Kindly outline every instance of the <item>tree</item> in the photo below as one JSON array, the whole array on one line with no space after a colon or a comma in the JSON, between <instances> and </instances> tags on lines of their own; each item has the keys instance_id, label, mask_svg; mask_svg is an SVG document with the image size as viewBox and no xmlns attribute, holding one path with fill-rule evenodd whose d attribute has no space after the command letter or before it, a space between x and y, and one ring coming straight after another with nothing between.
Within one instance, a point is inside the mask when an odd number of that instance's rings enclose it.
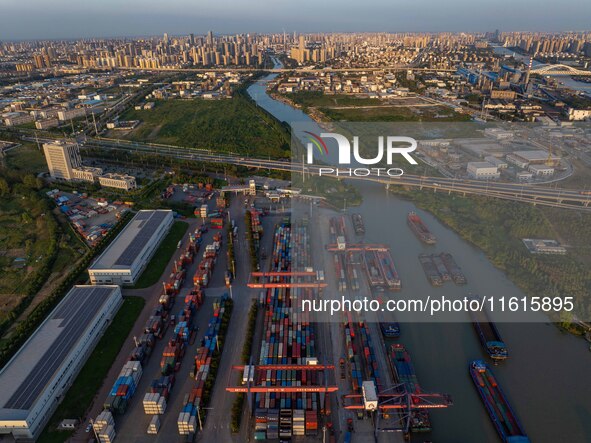
<instances>
[{"instance_id":1,"label":"tree","mask_svg":"<svg viewBox=\"0 0 591 443\"><path fill-rule=\"evenodd\" d=\"M0 177L0 197L3 197L9 194L10 192L10 188L8 183L5 179Z\"/></svg>"},{"instance_id":2,"label":"tree","mask_svg":"<svg viewBox=\"0 0 591 443\"><path fill-rule=\"evenodd\" d=\"M38 187L38 182L34 175L30 174L28 174L23 177L22 181L24 185L31 189L37 189Z\"/></svg>"}]
</instances>

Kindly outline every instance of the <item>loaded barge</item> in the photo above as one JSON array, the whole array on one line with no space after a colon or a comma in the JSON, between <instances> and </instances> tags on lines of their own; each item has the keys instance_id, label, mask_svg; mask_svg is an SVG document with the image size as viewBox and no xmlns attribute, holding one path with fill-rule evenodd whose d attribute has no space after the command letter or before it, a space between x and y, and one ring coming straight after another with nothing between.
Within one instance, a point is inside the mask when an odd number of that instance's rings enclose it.
<instances>
[{"instance_id":1,"label":"loaded barge","mask_svg":"<svg viewBox=\"0 0 591 443\"><path fill-rule=\"evenodd\" d=\"M385 280L386 285L389 290L401 290L401 282L393 261L389 251L387 250L383 251L374 251L375 255L380 267Z\"/></svg>"},{"instance_id":2,"label":"loaded barge","mask_svg":"<svg viewBox=\"0 0 591 443\"><path fill-rule=\"evenodd\" d=\"M530 441L525 432L519 420L493 375L491 370L485 362L481 360L476 360L471 362L469 368L470 374L484 404L502 441L506 443L529 443Z\"/></svg>"},{"instance_id":3,"label":"loaded barge","mask_svg":"<svg viewBox=\"0 0 591 443\"><path fill-rule=\"evenodd\" d=\"M508 357L508 351L506 346L502 339L496 326L490 319L486 310L484 308L482 311L478 310L470 310L470 314L474 328L484 349L485 349L489 357L496 362L504 360ZM480 304L480 298L477 296L472 296L471 298L479 301Z\"/></svg>"},{"instance_id":4,"label":"loaded barge","mask_svg":"<svg viewBox=\"0 0 591 443\"><path fill-rule=\"evenodd\" d=\"M448 253L441 253L440 256L452 279L456 284L461 285L466 284L467 280L464 274L461 269L456 263L452 255Z\"/></svg>"},{"instance_id":5,"label":"loaded barge","mask_svg":"<svg viewBox=\"0 0 591 443\"><path fill-rule=\"evenodd\" d=\"M465 284L467 281L465 276L453 258L450 253L432 254L423 254L425 253L419 255L419 260L430 283L435 286L439 286L448 281L453 281L459 285Z\"/></svg>"},{"instance_id":6,"label":"loaded barge","mask_svg":"<svg viewBox=\"0 0 591 443\"><path fill-rule=\"evenodd\" d=\"M419 239L425 243L431 245L435 244L437 240L435 236L431 233L423 222L421 218L414 212L410 212L407 217L407 222L412 231L416 234Z\"/></svg>"},{"instance_id":7,"label":"loaded barge","mask_svg":"<svg viewBox=\"0 0 591 443\"><path fill-rule=\"evenodd\" d=\"M376 289L382 291L384 290L385 280L382 272L381 271L379 263L376 259L374 251L364 251L363 254L364 266L366 270L368 278L369 283L371 287Z\"/></svg>"},{"instance_id":8,"label":"loaded barge","mask_svg":"<svg viewBox=\"0 0 591 443\"><path fill-rule=\"evenodd\" d=\"M432 260L432 256L428 254L419 254L419 260L427 278L431 284L431 285L436 286L440 286L444 283L435 265Z\"/></svg>"},{"instance_id":9,"label":"loaded barge","mask_svg":"<svg viewBox=\"0 0 591 443\"><path fill-rule=\"evenodd\" d=\"M403 344L396 343L391 346L390 351L390 365L394 380L404 385L404 389L411 394L420 394L422 390L418 382L414 367L412 363L410 355ZM426 410L421 410L415 409L411 411L410 430L413 432L431 432L431 424L429 415Z\"/></svg>"},{"instance_id":10,"label":"loaded barge","mask_svg":"<svg viewBox=\"0 0 591 443\"><path fill-rule=\"evenodd\" d=\"M351 217L353 222L354 230L357 235L360 235L365 234L365 228L363 219L361 214L357 213L353 213Z\"/></svg>"}]
</instances>

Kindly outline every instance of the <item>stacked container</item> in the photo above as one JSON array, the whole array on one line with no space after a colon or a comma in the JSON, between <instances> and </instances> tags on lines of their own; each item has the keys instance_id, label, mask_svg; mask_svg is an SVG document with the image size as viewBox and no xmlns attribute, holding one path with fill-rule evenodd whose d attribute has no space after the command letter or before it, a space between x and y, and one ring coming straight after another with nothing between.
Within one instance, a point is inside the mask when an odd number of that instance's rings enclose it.
<instances>
[{"instance_id":1,"label":"stacked container","mask_svg":"<svg viewBox=\"0 0 591 443\"><path fill-rule=\"evenodd\" d=\"M297 409L293 411L293 437L300 436L305 436L305 411L301 409Z\"/></svg>"},{"instance_id":2,"label":"stacked container","mask_svg":"<svg viewBox=\"0 0 591 443\"><path fill-rule=\"evenodd\" d=\"M160 428L160 419L158 415L154 415L151 420L147 430L147 433L151 435L156 435L158 432Z\"/></svg>"},{"instance_id":3,"label":"stacked container","mask_svg":"<svg viewBox=\"0 0 591 443\"><path fill-rule=\"evenodd\" d=\"M155 415L164 414L166 410L167 405L167 401L165 397L159 393L148 392L144 395L143 404L144 410L147 415Z\"/></svg>"},{"instance_id":4,"label":"stacked container","mask_svg":"<svg viewBox=\"0 0 591 443\"><path fill-rule=\"evenodd\" d=\"M100 443L111 443L115 440L116 434L115 430L113 425L106 425L108 426L104 426L101 430L97 432L98 440L99 438Z\"/></svg>"},{"instance_id":5,"label":"stacked container","mask_svg":"<svg viewBox=\"0 0 591 443\"><path fill-rule=\"evenodd\" d=\"M266 291L263 337L261 344L259 365L299 365L303 366L316 361L315 339L309 313L301 311L301 303L313 296L312 290L301 288L273 288ZM258 410L255 431L255 439L261 439L266 426L266 439L289 438L306 434L306 426L309 422L311 435L315 435L318 428L317 418L319 406L323 404L317 393L280 392L256 393L255 404ZM310 247L307 227L301 223L292 227L288 222L278 226L275 230L271 272L286 272L304 270L310 265ZM257 374L255 385L268 386L309 386L317 384L317 371L268 369ZM276 277L275 282L290 281L282 277ZM264 411L268 411L266 423L262 418ZM308 417L306 411L313 412Z\"/></svg>"}]
</instances>

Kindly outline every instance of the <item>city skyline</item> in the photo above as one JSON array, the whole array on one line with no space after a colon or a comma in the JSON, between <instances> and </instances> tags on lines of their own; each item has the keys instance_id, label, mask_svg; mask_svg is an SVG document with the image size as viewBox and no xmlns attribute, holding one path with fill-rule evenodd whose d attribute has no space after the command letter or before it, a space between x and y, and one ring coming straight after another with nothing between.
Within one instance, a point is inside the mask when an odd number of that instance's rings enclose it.
<instances>
[{"instance_id":1,"label":"city skyline","mask_svg":"<svg viewBox=\"0 0 591 443\"><path fill-rule=\"evenodd\" d=\"M523 1L516 3L507 0L481 5L477 9L468 0L453 0L452 4L428 0L423 0L409 4L391 3L379 0L361 6L331 0L320 5L307 0L296 5L286 1L274 2L262 2L256 5L243 5L233 0L222 2L206 2L198 7L184 0L176 0L173 7L154 0L140 3L135 1L120 6L111 0L102 3L100 8L75 3L70 0L61 0L53 4L51 11L35 0L25 8L14 0L8 0L3 7L3 22L0 28L0 40L27 40L131 37L157 35L165 32L176 35L192 33L203 34L212 29L222 34L242 33L315 32L459 32L492 31L497 28L507 31L527 31L554 32L583 30L588 29L587 17L591 15L591 4L576 0L565 3Z\"/></svg>"}]
</instances>

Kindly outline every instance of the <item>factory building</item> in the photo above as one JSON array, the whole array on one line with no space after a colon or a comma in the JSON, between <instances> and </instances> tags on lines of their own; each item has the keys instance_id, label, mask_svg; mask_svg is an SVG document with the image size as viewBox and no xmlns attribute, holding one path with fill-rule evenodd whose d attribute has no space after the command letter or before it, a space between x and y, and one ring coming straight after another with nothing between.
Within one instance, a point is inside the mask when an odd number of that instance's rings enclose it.
<instances>
[{"instance_id":1,"label":"factory building","mask_svg":"<svg viewBox=\"0 0 591 443\"><path fill-rule=\"evenodd\" d=\"M119 286L74 286L27 341L0 372L0 436L11 434L15 441L27 441L36 440L75 379L122 303L122 296Z\"/></svg>"},{"instance_id":2,"label":"factory building","mask_svg":"<svg viewBox=\"0 0 591 443\"><path fill-rule=\"evenodd\" d=\"M107 187L111 187L128 191L137 188L135 177L129 175L123 174L106 173L98 177L99 182L102 186Z\"/></svg>"},{"instance_id":3,"label":"factory building","mask_svg":"<svg viewBox=\"0 0 591 443\"><path fill-rule=\"evenodd\" d=\"M88 269L90 279L92 284L103 284L134 285L161 242L168 233L173 222L173 215L171 210L141 210L137 214L106 249Z\"/></svg>"},{"instance_id":4,"label":"factory building","mask_svg":"<svg viewBox=\"0 0 591 443\"><path fill-rule=\"evenodd\" d=\"M472 178L479 179L498 179L500 176L497 166L494 165L488 162L469 162L467 165L467 171L468 175Z\"/></svg>"}]
</instances>

